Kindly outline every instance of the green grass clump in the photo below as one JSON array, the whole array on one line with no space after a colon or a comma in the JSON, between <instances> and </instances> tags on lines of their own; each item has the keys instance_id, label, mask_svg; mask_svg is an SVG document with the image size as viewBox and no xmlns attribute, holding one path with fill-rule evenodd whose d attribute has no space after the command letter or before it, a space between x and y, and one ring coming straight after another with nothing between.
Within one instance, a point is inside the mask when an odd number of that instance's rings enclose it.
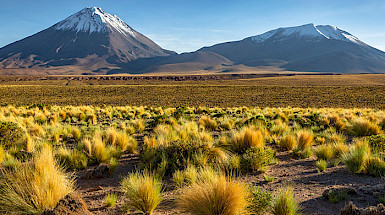
<instances>
[{"instance_id":1,"label":"green grass clump","mask_svg":"<svg viewBox=\"0 0 385 215\"><path fill-rule=\"evenodd\" d=\"M116 171L118 164L119 164L118 159L117 159L113 157L113 158L110 159L108 167L109 169L109 173L112 174Z\"/></svg>"},{"instance_id":2,"label":"green grass clump","mask_svg":"<svg viewBox=\"0 0 385 215\"><path fill-rule=\"evenodd\" d=\"M293 156L298 157L302 159L305 159L311 157L313 154L313 152L311 148L309 147L308 147L304 149L303 150L299 149L298 148L293 151Z\"/></svg>"},{"instance_id":3,"label":"green grass clump","mask_svg":"<svg viewBox=\"0 0 385 215\"><path fill-rule=\"evenodd\" d=\"M345 200L348 196L348 195L345 191L341 190L329 190L329 191L326 195L326 197L330 202L335 204L338 203L339 203Z\"/></svg>"},{"instance_id":4,"label":"green grass clump","mask_svg":"<svg viewBox=\"0 0 385 215\"><path fill-rule=\"evenodd\" d=\"M80 151L76 150L70 150L66 148L62 147L58 149L56 153L56 156L60 162L66 166L67 168L74 169L83 169L87 167L88 163L88 158L85 154Z\"/></svg>"},{"instance_id":5,"label":"green grass clump","mask_svg":"<svg viewBox=\"0 0 385 215\"><path fill-rule=\"evenodd\" d=\"M213 180L204 181L200 181L186 188L184 192L179 197L177 201L179 209L193 215L200 215L204 214L207 215L230 214L249 214L250 198L249 188L239 181L228 179L224 175L220 175Z\"/></svg>"},{"instance_id":6,"label":"green grass clump","mask_svg":"<svg viewBox=\"0 0 385 215\"><path fill-rule=\"evenodd\" d=\"M365 162L368 156L370 156L370 148L367 142L361 141L358 142L357 141L353 147L352 146L348 153L344 154L342 160L343 162L352 173L357 173L355 174L361 173L361 172L364 168Z\"/></svg>"},{"instance_id":7,"label":"green grass clump","mask_svg":"<svg viewBox=\"0 0 385 215\"><path fill-rule=\"evenodd\" d=\"M316 155L318 159L327 160L331 159L333 156L333 146L330 144L319 145L315 150L315 155Z\"/></svg>"},{"instance_id":8,"label":"green grass clump","mask_svg":"<svg viewBox=\"0 0 385 215\"><path fill-rule=\"evenodd\" d=\"M253 188L251 191L252 195L251 204L250 208L253 213L258 215L260 214L264 214L271 206L273 199L273 197L269 190L264 191L260 189L262 188L256 187L258 188Z\"/></svg>"},{"instance_id":9,"label":"green grass clump","mask_svg":"<svg viewBox=\"0 0 385 215\"><path fill-rule=\"evenodd\" d=\"M118 197L116 194L108 194L105 198L104 203L105 201L105 206L108 207L112 207L116 204Z\"/></svg>"},{"instance_id":10,"label":"green grass clump","mask_svg":"<svg viewBox=\"0 0 385 215\"><path fill-rule=\"evenodd\" d=\"M295 215L299 214L300 210L300 207L296 200L294 196L293 189L294 188L288 187L281 187L277 195L273 205L273 214L276 215Z\"/></svg>"},{"instance_id":11,"label":"green grass clump","mask_svg":"<svg viewBox=\"0 0 385 215\"><path fill-rule=\"evenodd\" d=\"M320 159L322 160L318 160L316 163L316 166L319 172L321 172L325 171L326 167L327 169L328 162L326 160Z\"/></svg>"},{"instance_id":12,"label":"green grass clump","mask_svg":"<svg viewBox=\"0 0 385 215\"><path fill-rule=\"evenodd\" d=\"M127 199L127 204L128 208L137 210L145 214L151 215L156 208L162 200L162 183L157 178L146 171L141 173L139 172L133 173L124 178L121 184L123 193Z\"/></svg>"},{"instance_id":13,"label":"green grass clump","mask_svg":"<svg viewBox=\"0 0 385 215\"><path fill-rule=\"evenodd\" d=\"M183 187L184 185L185 180L185 176L183 172L179 170L178 170L174 172L172 176L172 180L176 187L179 188Z\"/></svg>"},{"instance_id":14,"label":"green grass clump","mask_svg":"<svg viewBox=\"0 0 385 215\"><path fill-rule=\"evenodd\" d=\"M265 181L268 182L273 182L275 178L272 176L271 176L264 174L263 176Z\"/></svg>"},{"instance_id":15,"label":"green grass clump","mask_svg":"<svg viewBox=\"0 0 385 215\"><path fill-rule=\"evenodd\" d=\"M246 171L250 170L255 171L263 171L265 167L269 165L270 163L274 161L275 157L275 152L272 148L268 147L258 148L254 147L250 147L242 156L241 163L242 169Z\"/></svg>"}]
</instances>

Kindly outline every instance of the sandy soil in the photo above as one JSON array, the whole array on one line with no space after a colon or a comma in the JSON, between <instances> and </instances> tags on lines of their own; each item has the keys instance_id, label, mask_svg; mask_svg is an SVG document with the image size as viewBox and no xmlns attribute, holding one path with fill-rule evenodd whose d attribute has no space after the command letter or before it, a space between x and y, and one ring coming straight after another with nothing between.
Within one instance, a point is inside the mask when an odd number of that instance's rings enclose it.
<instances>
[{"instance_id":1,"label":"sandy soil","mask_svg":"<svg viewBox=\"0 0 385 215\"><path fill-rule=\"evenodd\" d=\"M360 191L360 188L370 185L376 185L380 183L384 183L383 179L362 175L354 175L348 172L345 166L341 164L335 167L328 167L325 172L319 173L314 164L316 160L314 156L307 159L296 159L291 156L289 152L277 152L277 158L278 162L270 166L265 173L256 173L242 176L242 180L255 186L259 186L265 190L275 191L282 185L287 184L293 186L296 197L301 205L303 214L316 215L328 215L339 214L339 210L350 201L361 207L378 204L378 200L370 193L366 194ZM87 204L90 211L96 214L125 214L124 201L123 195L119 189L120 183L123 177L135 170L135 166L140 162L138 155L126 154L121 157L119 168L111 177L95 180L90 180L83 178L85 171L78 172L78 191ZM166 179L164 199L154 214L184 214L177 210L174 201L179 191L174 189L170 181ZM322 198L322 194L326 189L333 188L342 188L347 187L356 189L358 194L349 195L347 199L339 203L334 204ZM110 193L116 193L119 197L117 204L111 208L104 207L104 197ZM268 183L262 177L266 174L275 178L274 182ZM132 212L128 214L136 214Z\"/></svg>"}]
</instances>

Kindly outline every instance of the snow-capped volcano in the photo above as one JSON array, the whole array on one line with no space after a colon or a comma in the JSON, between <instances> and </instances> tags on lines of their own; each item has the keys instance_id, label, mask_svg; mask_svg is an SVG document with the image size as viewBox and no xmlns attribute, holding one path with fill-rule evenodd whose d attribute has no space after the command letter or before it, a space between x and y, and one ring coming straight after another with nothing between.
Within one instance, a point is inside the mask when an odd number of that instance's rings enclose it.
<instances>
[{"instance_id":1,"label":"snow-capped volcano","mask_svg":"<svg viewBox=\"0 0 385 215\"><path fill-rule=\"evenodd\" d=\"M307 37L312 38L316 37L332 40L338 40L348 42L359 43L363 44L358 38L343 30L331 25L319 25L315 26L314 24L308 24L300 26L283 28L276 29L256 36L251 37L254 41L259 42L263 42L268 39L273 38L278 38L294 36Z\"/></svg>"},{"instance_id":2,"label":"snow-capped volcano","mask_svg":"<svg viewBox=\"0 0 385 215\"><path fill-rule=\"evenodd\" d=\"M330 72L341 73L360 73L364 72L385 73L385 53L366 44L353 35L337 27L330 25L321 25L307 24L299 26L275 29L259 35L246 38L242 40L218 44L213 46L203 48L199 50L217 53L238 64L244 64L250 66L278 66L285 70L304 71Z\"/></svg>"},{"instance_id":3,"label":"snow-capped volcano","mask_svg":"<svg viewBox=\"0 0 385 215\"><path fill-rule=\"evenodd\" d=\"M93 7L91 8L85 8L53 26L54 29L59 30L69 30L79 32L79 31L91 33L96 32L100 32L117 31L123 34L130 35L134 37L136 36L135 31L121 19L115 15L108 14L99 7Z\"/></svg>"},{"instance_id":4,"label":"snow-capped volcano","mask_svg":"<svg viewBox=\"0 0 385 215\"><path fill-rule=\"evenodd\" d=\"M57 68L71 67L68 73L75 74L80 73L73 70L82 70L98 72L104 72L112 69L119 70L126 63L141 58L147 58L161 56L167 56L176 52L165 50L145 36L135 30L118 17L110 14L97 7L91 8L85 8L78 12L59 22L51 27L36 34L8 45L0 49L0 68L38 68L47 70L51 68L57 70Z\"/></svg>"}]
</instances>

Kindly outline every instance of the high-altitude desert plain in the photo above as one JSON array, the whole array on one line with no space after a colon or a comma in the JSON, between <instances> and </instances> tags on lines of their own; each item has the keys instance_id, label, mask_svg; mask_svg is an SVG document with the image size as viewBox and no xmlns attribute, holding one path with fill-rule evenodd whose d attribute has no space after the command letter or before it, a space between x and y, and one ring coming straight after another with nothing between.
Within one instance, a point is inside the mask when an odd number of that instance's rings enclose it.
<instances>
[{"instance_id":1,"label":"high-altitude desert plain","mask_svg":"<svg viewBox=\"0 0 385 215\"><path fill-rule=\"evenodd\" d=\"M385 159L385 52L371 46L352 34L336 26L307 24L290 27L282 27L240 40L205 46L193 52L179 53L163 48L145 35L133 29L120 18L105 11L99 7L87 7L44 30L0 48L0 214L144 214L241 215L246 214L305 215L385 215Z\"/></svg>"}]
</instances>

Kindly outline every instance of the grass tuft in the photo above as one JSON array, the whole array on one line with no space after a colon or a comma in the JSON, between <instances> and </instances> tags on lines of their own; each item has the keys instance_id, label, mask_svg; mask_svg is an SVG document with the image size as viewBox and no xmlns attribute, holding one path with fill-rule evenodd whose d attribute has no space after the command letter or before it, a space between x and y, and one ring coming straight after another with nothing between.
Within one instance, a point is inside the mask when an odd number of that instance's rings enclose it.
<instances>
[{"instance_id":1,"label":"grass tuft","mask_svg":"<svg viewBox=\"0 0 385 215\"><path fill-rule=\"evenodd\" d=\"M293 189L294 188L288 187L281 187L276 198L274 202L273 209L273 214L276 215L295 215L299 214L300 210L300 207L296 200L294 196Z\"/></svg>"},{"instance_id":2,"label":"grass tuft","mask_svg":"<svg viewBox=\"0 0 385 215\"><path fill-rule=\"evenodd\" d=\"M104 203L105 201L105 206L108 207L112 207L116 204L118 197L116 194L108 194L105 198Z\"/></svg>"},{"instance_id":3,"label":"grass tuft","mask_svg":"<svg viewBox=\"0 0 385 215\"><path fill-rule=\"evenodd\" d=\"M242 183L238 181L229 179L222 175L221 175L214 179L216 180L202 181L198 182L188 187L179 197L177 201L179 208L183 211L193 215L199 215L203 214L207 215L230 214L249 214L250 198L250 194L248 188Z\"/></svg>"},{"instance_id":4,"label":"grass tuft","mask_svg":"<svg viewBox=\"0 0 385 215\"><path fill-rule=\"evenodd\" d=\"M19 214L41 214L45 209L54 207L59 201L61 199L74 190L74 186L73 179L60 168L54 158L54 154L51 148L47 146L45 146L33 157L32 162L18 166L13 170L6 169L1 171L0 184L0 212L14 213Z\"/></svg>"},{"instance_id":5,"label":"grass tuft","mask_svg":"<svg viewBox=\"0 0 385 215\"><path fill-rule=\"evenodd\" d=\"M123 179L122 184L121 182L123 192L127 198L127 206L132 209L139 211L145 214L151 215L156 208L162 200L162 184L157 178L146 171L141 173L139 172L133 173Z\"/></svg>"}]
</instances>

